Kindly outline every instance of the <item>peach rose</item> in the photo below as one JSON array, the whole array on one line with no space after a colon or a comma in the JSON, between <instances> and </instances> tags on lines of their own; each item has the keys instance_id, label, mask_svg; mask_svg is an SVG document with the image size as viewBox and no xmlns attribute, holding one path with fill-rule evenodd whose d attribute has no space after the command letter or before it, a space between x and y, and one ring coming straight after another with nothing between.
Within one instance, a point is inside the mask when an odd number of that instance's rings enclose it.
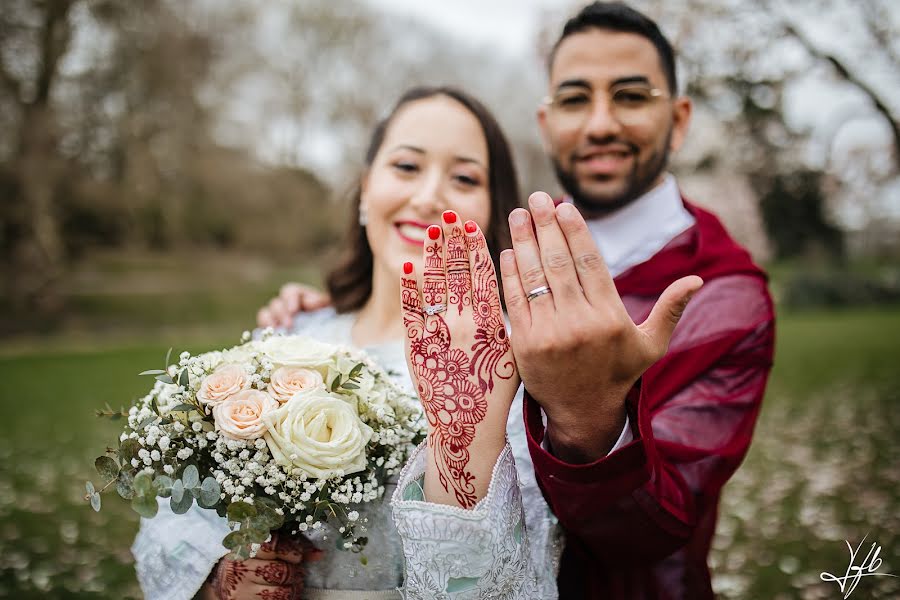
<instances>
[{"instance_id":1,"label":"peach rose","mask_svg":"<svg viewBox=\"0 0 900 600\"><path fill-rule=\"evenodd\" d=\"M269 394L282 404L289 400L300 391L324 385L323 376L317 371L301 367L280 367L272 373L268 389Z\"/></svg>"},{"instance_id":2,"label":"peach rose","mask_svg":"<svg viewBox=\"0 0 900 600\"><path fill-rule=\"evenodd\" d=\"M196 396L202 403L214 406L241 391L250 387L250 378L242 366L234 364L226 364L217 368L214 372L203 379Z\"/></svg>"},{"instance_id":3,"label":"peach rose","mask_svg":"<svg viewBox=\"0 0 900 600\"><path fill-rule=\"evenodd\" d=\"M238 440L256 439L262 436L266 431L266 426L262 418L266 414L279 408L278 402L267 393L252 389L247 389L241 391L224 401L213 406L212 412L217 430L226 437Z\"/></svg>"}]
</instances>

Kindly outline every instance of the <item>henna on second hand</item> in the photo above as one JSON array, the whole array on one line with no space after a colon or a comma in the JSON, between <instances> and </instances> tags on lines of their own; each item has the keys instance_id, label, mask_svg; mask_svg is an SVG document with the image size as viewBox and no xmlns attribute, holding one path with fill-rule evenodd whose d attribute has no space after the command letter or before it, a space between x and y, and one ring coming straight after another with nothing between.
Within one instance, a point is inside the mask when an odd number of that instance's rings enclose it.
<instances>
[{"instance_id":1,"label":"henna on second hand","mask_svg":"<svg viewBox=\"0 0 900 600\"><path fill-rule=\"evenodd\" d=\"M487 394L494 389L494 376L508 380L517 373L512 358L500 363L510 350L498 294L498 287L491 259L482 236L463 238L457 229L448 238L447 287L436 279L436 270L444 263L437 247L426 247L423 293L426 303L436 304L443 290L449 288L450 306L457 306L461 316L464 306L473 306L474 341L469 348L454 347L450 329L444 317L438 313L426 320L423 314L415 278L403 277L401 298L409 343L410 361L417 387L430 427L429 444L434 454L440 483L446 492L452 491L458 503L465 508L472 508L477 501L474 475L466 468L470 460L469 448L475 439L475 428L487 415ZM474 274L469 275L471 268L465 251L474 252ZM451 263L454 275L451 280ZM465 284L459 274L464 275Z\"/></svg>"}]
</instances>

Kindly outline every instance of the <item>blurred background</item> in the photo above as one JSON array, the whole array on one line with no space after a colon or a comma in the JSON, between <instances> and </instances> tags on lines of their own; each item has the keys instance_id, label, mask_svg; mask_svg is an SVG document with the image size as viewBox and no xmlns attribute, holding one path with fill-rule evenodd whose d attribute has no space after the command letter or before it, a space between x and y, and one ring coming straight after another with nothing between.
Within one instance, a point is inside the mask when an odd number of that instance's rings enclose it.
<instances>
[{"instance_id":1,"label":"blurred background","mask_svg":"<svg viewBox=\"0 0 900 600\"><path fill-rule=\"evenodd\" d=\"M167 349L199 351L237 342L240 332L253 326L256 311L287 279L319 285L347 222L347 193L356 180L369 131L405 88L416 83L451 83L476 94L497 114L514 146L523 191L559 192L538 138L534 113L545 87L544 58L564 23L583 3L566 0L427 1L389 0L190 0L4 0L0 6L0 415L0 598L139 598L129 548L139 520L124 500L109 494L96 514L82 498L95 459L122 425L95 418L94 409L126 405L150 385L136 373L162 365ZM837 584L819 581L821 571L843 575L850 559L844 541L881 544L882 573L900 574L900 93L900 6L893 0L647 0L633 4L657 19L680 53L680 80L697 105L689 141L672 166L687 197L714 210L771 274L779 315L776 365L751 451L738 475L726 486L712 559L717 593L724 598L839 598ZM859 583L858 597L900 597L900 579L868 576Z\"/></svg>"}]
</instances>

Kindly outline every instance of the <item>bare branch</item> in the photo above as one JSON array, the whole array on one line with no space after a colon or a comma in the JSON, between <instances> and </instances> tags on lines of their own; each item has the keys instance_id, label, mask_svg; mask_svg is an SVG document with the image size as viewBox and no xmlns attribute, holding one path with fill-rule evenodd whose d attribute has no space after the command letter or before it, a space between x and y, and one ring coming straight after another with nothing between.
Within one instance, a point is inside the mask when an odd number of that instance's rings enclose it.
<instances>
[{"instance_id":1,"label":"bare branch","mask_svg":"<svg viewBox=\"0 0 900 600\"><path fill-rule=\"evenodd\" d=\"M837 57L818 48L794 25L784 20L783 25L785 31L799 41L813 57L828 62L842 78L856 87L869 97L878 112L884 117L892 131L894 143L894 156L897 169L900 170L900 126L886 103L874 89L858 77Z\"/></svg>"}]
</instances>

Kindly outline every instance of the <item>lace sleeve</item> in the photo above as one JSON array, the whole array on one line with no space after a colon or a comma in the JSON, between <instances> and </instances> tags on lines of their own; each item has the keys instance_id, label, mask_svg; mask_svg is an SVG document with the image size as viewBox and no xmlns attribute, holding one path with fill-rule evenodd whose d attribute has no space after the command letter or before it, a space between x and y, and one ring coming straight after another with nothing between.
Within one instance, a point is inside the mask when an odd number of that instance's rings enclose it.
<instances>
[{"instance_id":1,"label":"lace sleeve","mask_svg":"<svg viewBox=\"0 0 900 600\"><path fill-rule=\"evenodd\" d=\"M488 598L519 599L556 597L555 572L546 564L538 565L533 557L541 554L531 552L514 458L509 443L498 458L486 496L471 510L426 502L421 484L425 468L425 442L415 452L402 472L392 502L394 519L401 537L405 556L405 580L402 590L405 598L414 599L436 598L458 600Z\"/></svg>"},{"instance_id":2,"label":"lace sleeve","mask_svg":"<svg viewBox=\"0 0 900 600\"><path fill-rule=\"evenodd\" d=\"M185 515L175 515L169 507L169 501L159 499L159 513L152 519L142 518L139 532L131 549L134 556L137 577L146 600L191 600L201 587L216 564L228 551L222 544L222 540L230 531L225 520L214 511L200 508L195 505Z\"/></svg>"}]
</instances>

